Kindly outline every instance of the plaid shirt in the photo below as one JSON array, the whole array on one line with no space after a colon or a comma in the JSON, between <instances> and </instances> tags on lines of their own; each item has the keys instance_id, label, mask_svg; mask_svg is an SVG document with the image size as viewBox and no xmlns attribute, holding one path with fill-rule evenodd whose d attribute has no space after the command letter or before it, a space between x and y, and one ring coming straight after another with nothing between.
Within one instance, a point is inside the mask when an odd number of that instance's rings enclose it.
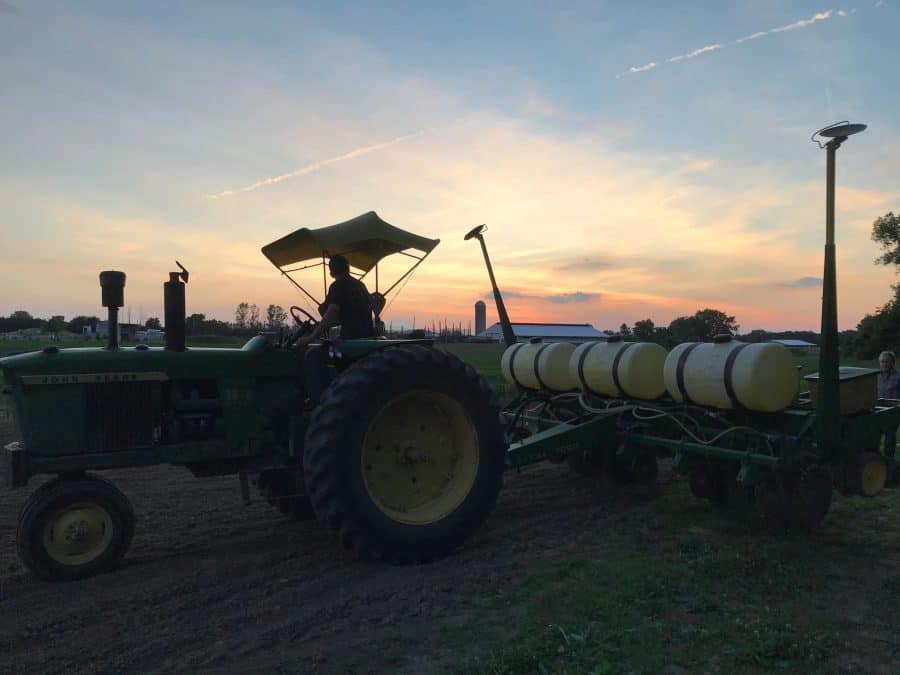
<instances>
[{"instance_id":1,"label":"plaid shirt","mask_svg":"<svg viewBox=\"0 0 900 675\"><path fill-rule=\"evenodd\" d=\"M877 376L877 392L878 398L893 399L900 399L900 371L893 368L886 373L880 372Z\"/></svg>"}]
</instances>

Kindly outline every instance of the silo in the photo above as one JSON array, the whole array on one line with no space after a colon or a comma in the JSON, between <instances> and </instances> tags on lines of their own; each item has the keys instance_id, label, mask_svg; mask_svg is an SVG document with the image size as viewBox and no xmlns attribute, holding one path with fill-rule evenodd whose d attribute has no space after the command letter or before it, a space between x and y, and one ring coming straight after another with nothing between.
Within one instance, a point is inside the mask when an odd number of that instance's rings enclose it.
<instances>
[{"instance_id":1,"label":"silo","mask_svg":"<svg viewBox=\"0 0 900 675\"><path fill-rule=\"evenodd\" d=\"M475 334L478 335L486 330L486 307L484 302L479 300L475 304Z\"/></svg>"}]
</instances>

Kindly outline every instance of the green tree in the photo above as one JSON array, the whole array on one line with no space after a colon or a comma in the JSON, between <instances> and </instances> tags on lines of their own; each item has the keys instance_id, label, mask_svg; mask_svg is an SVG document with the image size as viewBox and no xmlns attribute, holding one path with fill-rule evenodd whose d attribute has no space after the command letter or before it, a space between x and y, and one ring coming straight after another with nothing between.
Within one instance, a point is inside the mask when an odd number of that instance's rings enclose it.
<instances>
[{"instance_id":1,"label":"green tree","mask_svg":"<svg viewBox=\"0 0 900 675\"><path fill-rule=\"evenodd\" d=\"M287 318L287 314L283 308L279 305L271 304L267 307L266 318L267 328L274 329L281 327Z\"/></svg>"},{"instance_id":2,"label":"green tree","mask_svg":"<svg viewBox=\"0 0 900 675\"><path fill-rule=\"evenodd\" d=\"M28 312L24 310L16 310L9 315L9 318L16 321L26 322L30 322L34 320L33 316Z\"/></svg>"},{"instance_id":3,"label":"green tree","mask_svg":"<svg viewBox=\"0 0 900 675\"><path fill-rule=\"evenodd\" d=\"M900 283L892 285L894 294L891 300L876 310L875 314L867 314L858 325L856 334L846 344L846 352L854 353L861 358L875 358L882 350L896 350L900 343ZM900 216L890 212L875 219L872 226L871 238L882 248L883 254L874 260L877 265L894 265L900 268Z\"/></svg>"},{"instance_id":4,"label":"green tree","mask_svg":"<svg viewBox=\"0 0 900 675\"><path fill-rule=\"evenodd\" d=\"M884 350L896 350L900 344L900 286L894 286L895 293L894 298L879 309L873 314L867 314L858 325L856 334L848 344L846 350L863 359L874 359Z\"/></svg>"},{"instance_id":5,"label":"green tree","mask_svg":"<svg viewBox=\"0 0 900 675\"><path fill-rule=\"evenodd\" d=\"M654 322L648 318L647 319L636 321L631 332L636 341L654 341L655 333L655 327Z\"/></svg>"},{"instance_id":6,"label":"green tree","mask_svg":"<svg viewBox=\"0 0 900 675\"><path fill-rule=\"evenodd\" d=\"M159 318L155 317L151 317L146 320L145 325L145 329L161 329L162 327L161 323Z\"/></svg>"},{"instance_id":7,"label":"green tree","mask_svg":"<svg viewBox=\"0 0 900 675\"><path fill-rule=\"evenodd\" d=\"M249 303L245 302L238 303L235 313L235 323L238 328L246 328L250 309Z\"/></svg>"},{"instance_id":8,"label":"green tree","mask_svg":"<svg viewBox=\"0 0 900 675\"><path fill-rule=\"evenodd\" d=\"M205 314L195 313L186 317L186 334L193 336L199 334L206 320Z\"/></svg>"},{"instance_id":9,"label":"green tree","mask_svg":"<svg viewBox=\"0 0 900 675\"><path fill-rule=\"evenodd\" d=\"M900 265L900 215L894 215L892 211L878 218L873 222L871 239L881 246L884 253L875 260L876 264L887 265Z\"/></svg>"},{"instance_id":10,"label":"green tree","mask_svg":"<svg viewBox=\"0 0 900 675\"><path fill-rule=\"evenodd\" d=\"M40 327L44 322L40 319L34 318L29 312L22 310L13 311L8 317L0 317L0 332L9 332L31 328Z\"/></svg>"},{"instance_id":11,"label":"green tree","mask_svg":"<svg viewBox=\"0 0 900 675\"><path fill-rule=\"evenodd\" d=\"M55 334L64 331L67 325L63 315L53 315L47 323L46 330L47 332Z\"/></svg>"},{"instance_id":12,"label":"green tree","mask_svg":"<svg viewBox=\"0 0 900 675\"><path fill-rule=\"evenodd\" d=\"M84 326L89 326L93 332L100 320L97 316L90 316L78 315L68 322L66 329L70 332L82 335Z\"/></svg>"},{"instance_id":13,"label":"green tree","mask_svg":"<svg viewBox=\"0 0 900 675\"><path fill-rule=\"evenodd\" d=\"M631 329L629 327L626 323L622 323L619 329L619 334L623 336L623 338L631 337L632 335Z\"/></svg>"},{"instance_id":14,"label":"green tree","mask_svg":"<svg viewBox=\"0 0 900 675\"><path fill-rule=\"evenodd\" d=\"M739 328L734 316L730 316L719 310L706 308L696 312L693 316L685 316L676 318L668 327L672 337L676 343L692 341L708 341L717 335L724 334L734 335Z\"/></svg>"}]
</instances>

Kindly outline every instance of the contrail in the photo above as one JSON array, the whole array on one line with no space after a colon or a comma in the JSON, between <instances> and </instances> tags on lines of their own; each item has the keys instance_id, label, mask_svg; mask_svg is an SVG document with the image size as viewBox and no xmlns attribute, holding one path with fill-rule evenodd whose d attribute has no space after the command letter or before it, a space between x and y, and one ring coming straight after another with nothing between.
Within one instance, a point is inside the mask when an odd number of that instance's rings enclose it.
<instances>
[{"instance_id":1,"label":"contrail","mask_svg":"<svg viewBox=\"0 0 900 675\"><path fill-rule=\"evenodd\" d=\"M771 32L775 33L788 31L806 27L818 21L822 21L831 18L833 11L830 10L816 14L808 20L801 20L788 25L777 28L771 30Z\"/></svg>"},{"instance_id":2,"label":"contrail","mask_svg":"<svg viewBox=\"0 0 900 675\"><path fill-rule=\"evenodd\" d=\"M705 53L713 51L722 48L722 44L716 43L696 49L689 53L668 58L665 62L669 63L679 61L681 60L694 58Z\"/></svg>"},{"instance_id":3,"label":"contrail","mask_svg":"<svg viewBox=\"0 0 900 675\"><path fill-rule=\"evenodd\" d=\"M422 135L431 129L427 128L413 133L397 137L387 141L372 145L361 147L341 155L310 164L299 169L280 175L264 179L244 187L206 195L211 199L217 199L232 196L238 193L251 192L265 186L275 184L293 178L312 173L329 165L348 160L379 150L392 146Z\"/></svg>"},{"instance_id":4,"label":"contrail","mask_svg":"<svg viewBox=\"0 0 900 675\"><path fill-rule=\"evenodd\" d=\"M810 19L799 20L787 25L757 32L735 40L733 44L739 44L753 40L775 33L781 33L804 28L818 22L827 20L835 16L846 17L855 12L855 9L848 12L841 10L828 10L814 14ZM718 50L724 46L720 43L715 43L694 50L688 53L667 58L664 62L671 63L694 58L703 54ZM627 71L615 75L616 80L624 76L647 71L659 66L658 62L650 62L642 66L632 66Z\"/></svg>"}]
</instances>

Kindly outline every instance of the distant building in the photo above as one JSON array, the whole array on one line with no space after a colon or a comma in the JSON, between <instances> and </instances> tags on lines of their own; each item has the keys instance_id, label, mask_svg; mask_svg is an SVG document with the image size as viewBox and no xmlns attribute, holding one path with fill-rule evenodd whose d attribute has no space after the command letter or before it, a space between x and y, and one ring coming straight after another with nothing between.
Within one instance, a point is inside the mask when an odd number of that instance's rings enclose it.
<instances>
[{"instance_id":1,"label":"distant building","mask_svg":"<svg viewBox=\"0 0 900 675\"><path fill-rule=\"evenodd\" d=\"M143 329L135 332L134 340L141 342L155 342L162 341L165 334L161 329Z\"/></svg>"},{"instance_id":2,"label":"distant building","mask_svg":"<svg viewBox=\"0 0 900 675\"><path fill-rule=\"evenodd\" d=\"M818 345L807 341L796 339L774 339L769 341L772 342L781 344L789 349L793 354L802 355L818 352Z\"/></svg>"},{"instance_id":3,"label":"distant building","mask_svg":"<svg viewBox=\"0 0 900 675\"><path fill-rule=\"evenodd\" d=\"M140 324L118 323L118 340L134 341L137 332L145 329ZM109 322L105 320L97 322L96 331L92 332L89 326L83 326L83 334L85 338L93 337L100 338L109 338Z\"/></svg>"},{"instance_id":4,"label":"distant building","mask_svg":"<svg viewBox=\"0 0 900 675\"><path fill-rule=\"evenodd\" d=\"M540 338L547 342L582 342L606 339L608 335L596 329L590 324L538 323L512 323L511 326L518 342L526 342L533 338ZM502 342L503 338L502 329L500 323L496 323L476 335L478 339Z\"/></svg>"},{"instance_id":5,"label":"distant building","mask_svg":"<svg viewBox=\"0 0 900 675\"><path fill-rule=\"evenodd\" d=\"M475 334L478 335L486 331L486 306L484 302L479 300L475 304Z\"/></svg>"}]
</instances>

